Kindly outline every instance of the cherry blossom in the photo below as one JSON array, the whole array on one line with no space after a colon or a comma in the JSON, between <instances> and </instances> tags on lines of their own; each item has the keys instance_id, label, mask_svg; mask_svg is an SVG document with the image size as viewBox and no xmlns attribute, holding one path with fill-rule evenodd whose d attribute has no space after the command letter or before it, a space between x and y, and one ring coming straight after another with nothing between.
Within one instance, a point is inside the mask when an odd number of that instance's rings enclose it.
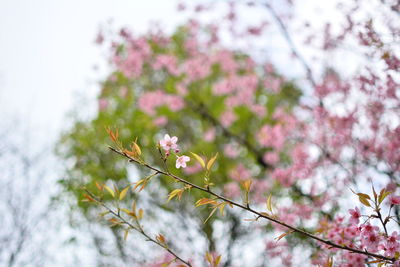
<instances>
[{"instance_id":1,"label":"cherry blossom","mask_svg":"<svg viewBox=\"0 0 400 267\"><path fill-rule=\"evenodd\" d=\"M177 144L178 138L176 136L170 137L167 133L164 137L164 139L160 140L160 144L165 151L169 151L171 149L175 150L176 148L177 150Z\"/></svg>"},{"instance_id":2,"label":"cherry blossom","mask_svg":"<svg viewBox=\"0 0 400 267\"><path fill-rule=\"evenodd\" d=\"M179 169L180 167L185 168L186 168L187 164L185 163L190 161L190 158L187 156L183 155L181 156L177 156L176 164L176 168Z\"/></svg>"},{"instance_id":3,"label":"cherry blossom","mask_svg":"<svg viewBox=\"0 0 400 267\"><path fill-rule=\"evenodd\" d=\"M351 216L350 218L350 222L356 224L360 223L359 222L359 217L360 219L361 215L360 211L358 207L355 207L355 209L349 209L349 212Z\"/></svg>"},{"instance_id":4,"label":"cherry blossom","mask_svg":"<svg viewBox=\"0 0 400 267\"><path fill-rule=\"evenodd\" d=\"M390 199L390 204L393 205L400 205L400 196L391 196Z\"/></svg>"}]
</instances>

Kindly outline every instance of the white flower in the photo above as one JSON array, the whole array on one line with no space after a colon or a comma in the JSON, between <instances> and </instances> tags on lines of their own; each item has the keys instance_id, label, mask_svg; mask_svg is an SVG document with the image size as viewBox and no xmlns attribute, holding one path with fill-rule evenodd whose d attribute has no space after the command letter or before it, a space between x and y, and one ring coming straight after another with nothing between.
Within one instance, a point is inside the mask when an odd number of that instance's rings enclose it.
<instances>
[{"instance_id":1,"label":"white flower","mask_svg":"<svg viewBox=\"0 0 400 267\"><path fill-rule=\"evenodd\" d=\"M160 144L164 150L169 151L171 149L177 149L177 144L178 138L175 136L174 136L171 138L167 133L164 137L164 139L160 140Z\"/></svg>"},{"instance_id":2,"label":"white flower","mask_svg":"<svg viewBox=\"0 0 400 267\"><path fill-rule=\"evenodd\" d=\"M186 162L190 161L190 158L187 156L183 155L178 157L177 156L176 164L176 168L180 169L178 168L181 168L179 167L186 168Z\"/></svg>"}]
</instances>

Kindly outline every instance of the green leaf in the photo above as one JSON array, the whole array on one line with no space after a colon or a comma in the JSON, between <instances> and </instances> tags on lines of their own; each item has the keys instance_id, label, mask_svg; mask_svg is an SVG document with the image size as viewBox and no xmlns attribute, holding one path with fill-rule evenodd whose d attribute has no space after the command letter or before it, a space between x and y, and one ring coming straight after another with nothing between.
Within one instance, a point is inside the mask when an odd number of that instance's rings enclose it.
<instances>
[{"instance_id":1,"label":"green leaf","mask_svg":"<svg viewBox=\"0 0 400 267\"><path fill-rule=\"evenodd\" d=\"M111 188L106 185L103 187L113 196L111 197L115 197L115 193L114 192Z\"/></svg>"},{"instance_id":2,"label":"green leaf","mask_svg":"<svg viewBox=\"0 0 400 267\"><path fill-rule=\"evenodd\" d=\"M128 186L124 188L121 192L119 196L119 200L123 200L125 197L127 193L130 188L130 186Z\"/></svg>"},{"instance_id":3,"label":"green leaf","mask_svg":"<svg viewBox=\"0 0 400 267\"><path fill-rule=\"evenodd\" d=\"M200 164L204 169L205 167L205 163L204 161L200 156L193 152L190 152Z\"/></svg>"}]
</instances>

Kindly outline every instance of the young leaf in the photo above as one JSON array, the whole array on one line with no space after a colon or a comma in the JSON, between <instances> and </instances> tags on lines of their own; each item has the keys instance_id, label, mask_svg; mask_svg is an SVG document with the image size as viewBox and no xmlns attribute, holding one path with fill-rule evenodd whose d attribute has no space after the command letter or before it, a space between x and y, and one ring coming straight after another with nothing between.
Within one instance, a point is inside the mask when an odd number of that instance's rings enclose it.
<instances>
[{"instance_id":1,"label":"young leaf","mask_svg":"<svg viewBox=\"0 0 400 267\"><path fill-rule=\"evenodd\" d=\"M375 260L367 262L366 264L371 264L383 262L382 261L381 259L377 259L379 260Z\"/></svg>"},{"instance_id":2,"label":"young leaf","mask_svg":"<svg viewBox=\"0 0 400 267\"><path fill-rule=\"evenodd\" d=\"M101 217L103 217L109 213L111 212L109 211L105 211L101 213L98 215Z\"/></svg>"},{"instance_id":3,"label":"young leaf","mask_svg":"<svg viewBox=\"0 0 400 267\"><path fill-rule=\"evenodd\" d=\"M143 209L139 209L138 220L141 220L143 218L144 210Z\"/></svg>"},{"instance_id":4,"label":"young leaf","mask_svg":"<svg viewBox=\"0 0 400 267\"><path fill-rule=\"evenodd\" d=\"M216 153L215 156L210 159L207 164L207 170L210 170L215 162L218 156L218 153Z\"/></svg>"},{"instance_id":5,"label":"young leaf","mask_svg":"<svg viewBox=\"0 0 400 267\"><path fill-rule=\"evenodd\" d=\"M215 260L215 266L219 266L218 265L222 257L220 254Z\"/></svg>"},{"instance_id":6,"label":"young leaf","mask_svg":"<svg viewBox=\"0 0 400 267\"><path fill-rule=\"evenodd\" d=\"M84 194L84 198L86 198L81 201L85 202L96 202L92 197L87 194Z\"/></svg>"},{"instance_id":7,"label":"young leaf","mask_svg":"<svg viewBox=\"0 0 400 267\"><path fill-rule=\"evenodd\" d=\"M272 213L272 199L271 201L272 195L270 194L267 200L267 201L266 205L268 210Z\"/></svg>"},{"instance_id":8,"label":"young leaf","mask_svg":"<svg viewBox=\"0 0 400 267\"><path fill-rule=\"evenodd\" d=\"M140 157L141 153L141 150L139 146L136 142L136 141L132 143L132 148L134 149L138 156L139 155Z\"/></svg>"},{"instance_id":9,"label":"young leaf","mask_svg":"<svg viewBox=\"0 0 400 267\"><path fill-rule=\"evenodd\" d=\"M129 233L129 231L130 230L126 229L124 235L124 241L126 241Z\"/></svg>"},{"instance_id":10,"label":"young leaf","mask_svg":"<svg viewBox=\"0 0 400 267\"><path fill-rule=\"evenodd\" d=\"M377 198L378 196L375 190L373 184L372 186L373 193L375 204L377 202Z\"/></svg>"},{"instance_id":11,"label":"young leaf","mask_svg":"<svg viewBox=\"0 0 400 267\"><path fill-rule=\"evenodd\" d=\"M111 197L115 197L115 193L114 192L111 188L106 185L104 185L104 188L113 196Z\"/></svg>"},{"instance_id":12,"label":"young leaf","mask_svg":"<svg viewBox=\"0 0 400 267\"><path fill-rule=\"evenodd\" d=\"M149 179L144 178L146 179L142 179L135 183L135 186L133 188L134 192L140 185L141 187L139 188L139 192L140 192L146 187L148 180Z\"/></svg>"},{"instance_id":13,"label":"young leaf","mask_svg":"<svg viewBox=\"0 0 400 267\"><path fill-rule=\"evenodd\" d=\"M125 208L121 208L119 209L127 214L130 214L131 212L131 211Z\"/></svg>"},{"instance_id":14,"label":"young leaf","mask_svg":"<svg viewBox=\"0 0 400 267\"><path fill-rule=\"evenodd\" d=\"M334 258L330 257L326 260L328 261L324 264L324 267L332 267L333 265L333 259Z\"/></svg>"},{"instance_id":15,"label":"young leaf","mask_svg":"<svg viewBox=\"0 0 400 267\"><path fill-rule=\"evenodd\" d=\"M166 240L164 236L161 234L160 234L156 236L156 240L162 244L165 244Z\"/></svg>"},{"instance_id":16,"label":"young leaf","mask_svg":"<svg viewBox=\"0 0 400 267\"><path fill-rule=\"evenodd\" d=\"M170 192L167 202L168 202L174 198L176 196L178 196L179 201L183 192L183 189L176 189L174 190L171 192Z\"/></svg>"},{"instance_id":17,"label":"young leaf","mask_svg":"<svg viewBox=\"0 0 400 267\"><path fill-rule=\"evenodd\" d=\"M104 185L99 183L96 181L95 184L97 188L99 191L103 191Z\"/></svg>"},{"instance_id":18,"label":"young leaf","mask_svg":"<svg viewBox=\"0 0 400 267\"><path fill-rule=\"evenodd\" d=\"M366 199L371 200L370 196L366 194L361 193L357 193L358 196L361 197L362 197Z\"/></svg>"},{"instance_id":19,"label":"young leaf","mask_svg":"<svg viewBox=\"0 0 400 267\"><path fill-rule=\"evenodd\" d=\"M217 201L212 199L205 198L201 198L203 199L198 200L195 205L195 207L197 207L208 204L213 204L213 205L217 204Z\"/></svg>"},{"instance_id":20,"label":"young leaf","mask_svg":"<svg viewBox=\"0 0 400 267\"><path fill-rule=\"evenodd\" d=\"M133 200L132 205L132 211L135 215L136 213L136 202L137 201Z\"/></svg>"},{"instance_id":21,"label":"young leaf","mask_svg":"<svg viewBox=\"0 0 400 267\"><path fill-rule=\"evenodd\" d=\"M392 192L390 191L386 191L384 187L380 192L378 199L379 204L381 204L387 196L391 194Z\"/></svg>"},{"instance_id":22,"label":"young leaf","mask_svg":"<svg viewBox=\"0 0 400 267\"><path fill-rule=\"evenodd\" d=\"M370 203L369 203L368 199L362 196L359 196L359 201L364 205L368 207L371 207Z\"/></svg>"},{"instance_id":23,"label":"young leaf","mask_svg":"<svg viewBox=\"0 0 400 267\"><path fill-rule=\"evenodd\" d=\"M211 264L213 263L213 258L211 253L207 252L205 256L206 260Z\"/></svg>"},{"instance_id":24,"label":"young leaf","mask_svg":"<svg viewBox=\"0 0 400 267\"><path fill-rule=\"evenodd\" d=\"M193 152L190 152L194 157L200 164L204 169L205 167L205 163L204 161L200 156Z\"/></svg>"},{"instance_id":25,"label":"young leaf","mask_svg":"<svg viewBox=\"0 0 400 267\"><path fill-rule=\"evenodd\" d=\"M111 222L111 227L112 227L122 224L122 222L114 218L112 218L108 220L109 222L110 224Z\"/></svg>"},{"instance_id":26,"label":"young leaf","mask_svg":"<svg viewBox=\"0 0 400 267\"><path fill-rule=\"evenodd\" d=\"M208 217L207 218L204 222L205 225L206 223L212 216L218 208L218 206L215 206Z\"/></svg>"},{"instance_id":27,"label":"young leaf","mask_svg":"<svg viewBox=\"0 0 400 267\"><path fill-rule=\"evenodd\" d=\"M291 231L281 234L279 237L275 238L277 241L277 242L283 238L284 237L294 232L294 230L291 230Z\"/></svg>"},{"instance_id":28,"label":"young leaf","mask_svg":"<svg viewBox=\"0 0 400 267\"><path fill-rule=\"evenodd\" d=\"M250 179L247 180L242 183L242 184L246 192L249 192L252 184L252 180Z\"/></svg>"},{"instance_id":29,"label":"young leaf","mask_svg":"<svg viewBox=\"0 0 400 267\"><path fill-rule=\"evenodd\" d=\"M224 214L224 210L227 203L225 201L223 204L222 202L219 206L219 210L221 215L223 216Z\"/></svg>"},{"instance_id":30,"label":"young leaf","mask_svg":"<svg viewBox=\"0 0 400 267\"><path fill-rule=\"evenodd\" d=\"M130 187L131 186L128 186L124 188L121 192L119 196L119 199L122 200L124 199Z\"/></svg>"}]
</instances>

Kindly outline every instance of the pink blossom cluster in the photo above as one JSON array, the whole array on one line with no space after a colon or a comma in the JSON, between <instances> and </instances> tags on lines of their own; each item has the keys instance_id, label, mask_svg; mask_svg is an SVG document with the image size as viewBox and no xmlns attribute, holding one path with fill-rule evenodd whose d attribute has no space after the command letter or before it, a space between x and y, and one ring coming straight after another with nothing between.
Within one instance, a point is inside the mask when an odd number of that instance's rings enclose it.
<instances>
[{"instance_id":1,"label":"pink blossom cluster","mask_svg":"<svg viewBox=\"0 0 400 267\"><path fill-rule=\"evenodd\" d=\"M372 224L370 221L372 217L361 222L361 217L369 217L367 216L363 216L359 208L357 207L349 210L349 217L347 222L343 216L338 216L332 221L324 220L320 221L320 227L318 231L322 233L324 237L338 244L344 245L348 247L379 254L391 258L395 257L396 253L400 253L400 236L396 230L387 235L382 228ZM343 256L339 266L364 266L367 260L367 256L361 254L351 253L348 251L341 251L333 247L332 251L339 252ZM324 250L324 252L320 252L318 258L314 259L313 263L316 264L327 261L327 257L331 255ZM400 261L393 264L395 266L400 266ZM325 248L328 246L324 245L321 247ZM390 199L388 204L391 204Z\"/></svg>"},{"instance_id":2,"label":"pink blossom cluster","mask_svg":"<svg viewBox=\"0 0 400 267\"><path fill-rule=\"evenodd\" d=\"M184 108L185 104L183 98L177 95L170 95L161 90L155 90L157 91L152 91L144 93L143 95L139 97L138 102L138 108L148 114L153 116L157 114L156 108L164 105L168 106L170 110L174 111L178 111Z\"/></svg>"},{"instance_id":3,"label":"pink blossom cluster","mask_svg":"<svg viewBox=\"0 0 400 267\"><path fill-rule=\"evenodd\" d=\"M175 136L171 137L167 134L165 134L164 138L159 141L160 146L165 150L165 156L168 157L172 151L175 153L179 153L178 145L177 144L178 138ZM189 163L190 159L189 157L185 155L181 155L181 156L176 155L177 159L176 158L176 163L175 165L177 169L181 168L185 168L187 167L187 163L188 161Z\"/></svg>"}]
</instances>

